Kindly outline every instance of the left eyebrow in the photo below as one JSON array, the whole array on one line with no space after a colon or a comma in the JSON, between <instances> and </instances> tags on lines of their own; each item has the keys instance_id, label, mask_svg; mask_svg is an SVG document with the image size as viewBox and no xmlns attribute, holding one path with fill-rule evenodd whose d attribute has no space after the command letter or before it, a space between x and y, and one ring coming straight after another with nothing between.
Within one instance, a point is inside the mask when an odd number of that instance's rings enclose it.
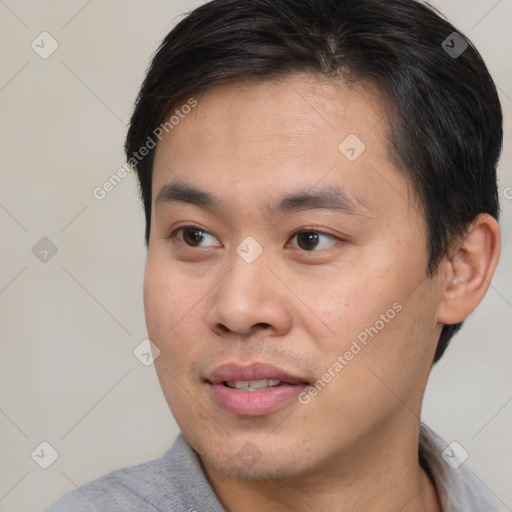
<instances>
[{"instance_id":1,"label":"left eyebrow","mask_svg":"<svg viewBox=\"0 0 512 512\"><path fill-rule=\"evenodd\" d=\"M332 185L319 188L314 191L310 190L303 190L283 197L276 202L267 204L265 208L271 217L283 213L288 213L296 211L319 210L334 210L349 214L356 214L361 211L368 211L362 201L348 196L344 190L337 186Z\"/></svg>"},{"instance_id":2,"label":"left eyebrow","mask_svg":"<svg viewBox=\"0 0 512 512\"><path fill-rule=\"evenodd\" d=\"M280 214L299 211L318 210L334 210L349 214L355 214L368 211L363 202L355 198L349 197L343 189L337 186L331 185L318 188L314 191L308 189L300 190L265 204L264 208L269 216L274 217ZM211 211L218 210L227 210L226 203L210 193L195 186L176 183L170 183L162 187L158 193L155 201L155 205L177 202L182 202L194 205Z\"/></svg>"}]
</instances>

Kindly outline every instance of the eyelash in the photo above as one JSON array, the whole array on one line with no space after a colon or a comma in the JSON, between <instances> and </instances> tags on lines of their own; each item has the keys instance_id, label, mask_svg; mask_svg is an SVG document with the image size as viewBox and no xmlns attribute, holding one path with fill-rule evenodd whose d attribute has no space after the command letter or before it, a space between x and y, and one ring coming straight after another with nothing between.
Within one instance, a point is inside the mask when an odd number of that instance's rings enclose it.
<instances>
[{"instance_id":1,"label":"eyelash","mask_svg":"<svg viewBox=\"0 0 512 512\"><path fill-rule=\"evenodd\" d=\"M300 228L292 233L290 240L294 238L298 235L302 233L315 233L322 236L326 238L330 241L335 242L342 241L341 239L335 236L317 229L313 228ZM212 236L216 238L213 234L201 227L192 225L184 225L186 226L181 226L175 229L168 235L167 239L177 238L179 233L181 233L187 229L194 229L200 231L204 233ZM182 242L188 247L193 248L203 248L201 247L196 247L188 244L182 240L179 241ZM302 249L303 252L319 252L316 250L312 250L308 251Z\"/></svg>"}]
</instances>

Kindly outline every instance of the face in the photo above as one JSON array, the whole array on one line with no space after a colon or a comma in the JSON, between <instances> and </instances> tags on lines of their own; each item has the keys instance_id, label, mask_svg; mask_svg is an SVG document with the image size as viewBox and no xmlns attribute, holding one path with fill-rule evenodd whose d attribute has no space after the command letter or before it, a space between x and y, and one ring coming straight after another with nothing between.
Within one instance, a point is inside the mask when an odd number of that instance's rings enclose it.
<instances>
[{"instance_id":1,"label":"face","mask_svg":"<svg viewBox=\"0 0 512 512\"><path fill-rule=\"evenodd\" d=\"M319 474L344 461L352 464L364 450L379 449L418 423L421 399L441 327L437 318L441 294L437 280L426 277L427 259L425 220L404 173L390 163L386 117L376 90L303 76L273 82L244 82L218 86L195 98L198 103L158 144L154 163L151 231L144 285L145 312L150 340L161 350L155 364L164 395L186 440L200 453L205 466L238 478L272 478Z\"/></svg>"}]
</instances>

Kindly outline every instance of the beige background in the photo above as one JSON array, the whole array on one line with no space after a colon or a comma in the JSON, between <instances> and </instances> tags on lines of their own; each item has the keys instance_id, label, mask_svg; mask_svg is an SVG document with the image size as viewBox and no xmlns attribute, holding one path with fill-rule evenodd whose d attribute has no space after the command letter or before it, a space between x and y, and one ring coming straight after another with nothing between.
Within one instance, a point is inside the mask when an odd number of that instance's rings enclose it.
<instances>
[{"instance_id":1,"label":"beige background","mask_svg":"<svg viewBox=\"0 0 512 512\"><path fill-rule=\"evenodd\" d=\"M203 2L196 1L88 0L0 0L0 143L1 147L0 228L0 324L1 328L0 395L0 512L37 511L67 491L115 468L159 457L178 433L151 366L145 367L132 352L146 336L142 302L142 281L145 253L143 242L143 215L133 174L128 176L100 202L91 193L124 164L122 146L129 116L150 57L179 15ZM512 329L511 242L512 208L510 126L512 117L511 32L512 0L440 1L435 4L479 47L498 85L505 114L507 140L500 170L504 236L502 260L485 301L474 314L433 373L425 398L424 419L449 442L456 440L470 453L466 462L484 483L512 510L510 479L512 472L512 389L510 333ZM47 470L40 468L30 456L43 440L51 444L60 456ZM46 30L60 46L45 60L30 47L34 39L39 51L51 49L51 40L37 37ZM55 255L41 253L31 248L45 236L58 248Z\"/></svg>"}]
</instances>

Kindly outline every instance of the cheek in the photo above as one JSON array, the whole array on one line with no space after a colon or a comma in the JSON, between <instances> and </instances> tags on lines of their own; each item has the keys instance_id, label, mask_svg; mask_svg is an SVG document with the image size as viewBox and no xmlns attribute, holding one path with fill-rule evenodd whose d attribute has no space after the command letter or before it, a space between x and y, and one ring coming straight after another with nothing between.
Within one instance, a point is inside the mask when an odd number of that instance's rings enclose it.
<instances>
[{"instance_id":1,"label":"cheek","mask_svg":"<svg viewBox=\"0 0 512 512\"><path fill-rule=\"evenodd\" d=\"M342 356L342 361L330 372L343 377L334 379L339 383L341 395L347 389L360 401L364 396L371 401L377 389L386 388L370 370L383 379L393 389L405 389L429 364L439 332L435 325L435 297L428 280L420 267L415 271L404 266L374 268L366 267L366 272L362 271L332 282L328 289L316 299L317 308L323 311L323 317L331 332L331 336L318 347L322 352L321 363L324 371L328 371ZM403 275L409 276L405 281ZM331 389L337 388L336 383Z\"/></svg>"},{"instance_id":2,"label":"cheek","mask_svg":"<svg viewBox=\"0 0 512 512\"><path fill-rule=\"evenodd\" d=\"M335 336L341 338L356 337L360 334L363 340L369 329L374 334L376 329L379 334L400 326L405 316L403 312L407 305L407 310L421 309L423 301L429 299L427 290L422 290L426 275L423 267L425 256L417 247L404 246L398 239L395 243L389 243L380 247L377 255L375 250L363 250L349 268L345 265L337 269L324 281L322 292L317 295L316 300ZM401 246L402 251L395 249Z\"/></svg>"},{"instance_id":3,"label":"cheek","mask_svg":"<svg viewBox=\"0 0 512 512\"><path fill-rule=\"evenodd\" d=\"M159 261L157 257L148 255L144 280L144 305L147 329L150 340L159 348L160 354L154 364L165 397L173 413L177 419L182 417L188 409L184 400L190 399L189 395L183 393L183 385L195 371L197 358L199 357L197 344L190 343L190 339L200 339L198 322L193 320L194 315L198 314L200 306L197 302L197 294L187 285L186 280L179 271L170 267L168 262Z\"/></svg>"},{"instance_id":4,"label":"cheek","mask_svg":"<svg viewBox=\"0 0 512 512\"><path fill-rule=\"evenodd\" d=\"M191 334L197 327L197 323L192 319L197 315L201 305L196 297L200 297L201 290L196 290L181 270L172 267L167 260L162 262L162 258L148 254L144 280L144 305L147 328L150 339L162 350L169 350L179 339L183 339L183 333Z\"/></svg>"},{"instance_id":5,"label":"cheek","mask_svg":"<svg viewBox=\"0 0 512 512\"><path fill-rule=\"evenodd\" d=\"M368 327L380 320L380 315L391 309L389 316L395 317L395 312L392 308L397 299L397 294L390 293L391 287L383 282L368 276L361 271L348 274L341 273L325 282L321 290L311 298L316 304L315 309L321 312L321 316L330 329L333 342L337 344L344 341L349 343Z\"/></svg>"},{"instance_id":6,"label":"cheek","mask_svg":"<svg viewBox=\"0 0 512 512\"><path fill-rule=\"evenodd\" d=\"M383 300L376 302L367 314L361 314L351 327L351 335L343 340L343 348L344 369L340 374L343 378L338 382L340 393L344 389L351 390L347 399L354 407L356 411L366 406L385 409L402 406L402 400L406 403L412 398L411 406L418 403L430 368L439 331L433 324L434 306L427 290L418 290L409 296L386 296Z\"/></svg>"}]
</instances>

